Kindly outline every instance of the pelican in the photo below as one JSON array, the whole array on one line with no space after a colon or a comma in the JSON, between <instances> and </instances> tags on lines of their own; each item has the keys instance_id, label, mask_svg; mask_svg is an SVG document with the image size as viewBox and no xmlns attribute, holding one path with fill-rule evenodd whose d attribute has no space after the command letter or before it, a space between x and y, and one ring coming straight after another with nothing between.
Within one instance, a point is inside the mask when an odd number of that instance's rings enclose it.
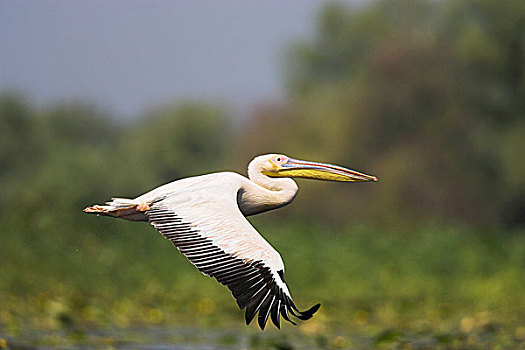
<instances>
[{"instance_id":1,"label":"pelican","mask_svg":"<svg viewBox=\"0 0 525 350\"><path fill-rule=\"evenodd\" d=\"M233 172L219 172L177 180L154 189L134 199L114 198L105 205L95 205L85 208L83 212L133 221L147 221L166 238L170 240L183 255L204 274L213 277L220 283L228 287L240 308L245 309L245 321L248 326L256 315L259 326L263 331L270 316L275 327L280 328L280 317L296 326L289 314L300 320L309 320L321 305L317 304L304 311L299 311L293 301L284 279L284 265L280 255L256 230L245 217L285 206L295 198L299 187L292 178L307 178L332 181L363 182L377 181L376 177L335 165L294 159L281 154L269 154L255 157L248 165L248 178Z\"/></svg>"}]
</instances>

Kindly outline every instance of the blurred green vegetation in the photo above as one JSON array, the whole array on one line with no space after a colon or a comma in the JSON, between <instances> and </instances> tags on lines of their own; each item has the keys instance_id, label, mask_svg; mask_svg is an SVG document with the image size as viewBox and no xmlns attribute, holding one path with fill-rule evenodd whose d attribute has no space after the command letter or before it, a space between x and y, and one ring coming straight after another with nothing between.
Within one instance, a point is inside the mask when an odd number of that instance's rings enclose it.
<instances>
[{"instance_id":1,"label":"blurred green vegetation","mask_svg":"<svg viewBox=\"0 0 525 350\"><path fill-rule=\"evenodd\" d=\"M239 122L222 107L201 102L159 107L135 122L123 123L96 106L77 101L39 108L19 94L4 93L0 98L0 331L15 335L27 328L78 331L90 326L125 327L140 324L239 326L244 318L226 289L198 272L148 225L87 216L80 211L87 205L104 202L112 196L133 197L177 178L222 170L242 172L253 155L274 152L284 153L294 157L336 163L379 176L379 184L354 185L300 181L301 192L292 206L254 219L260 231L283 255L289 274L288 281L300 307L322 301L320 313L293 332L335 335L317 344L350 345L336 334L360 333L382 342L402 342L404 334L422 334L445 346L465 345L488 338L507 348L525 341L525 233L525 73L525 3L519 0L415 1L374 1L355 7L329 3L320 11L314 37L290 48L287 62L289 101L285 105L262 104L251 117Z\"/></svg>"},{"instance_id":2,"label":"blurred green vegetation","mask_svg":"<svg viewBox=\"0 0 525 350\"><path fill-rule=\"evenodd\" d=\"M305 224L271 225L259 218L257 225L284 256L288 273L288 283L299 307L304 307L320 301L323 305L317 316L297 327L284 324L282 334L304 336L330 343L355 341L360 344L359 337L389 344L421 339L445 346L493 343L516 346L525 340L523 321L525 317L525 285L522 278L525 267L525 236L481 236L471 229L428 225L412 232L378 231L367 226L355 225L335 231L326 226ZM71 232L67 238L53 239L39 235L23 240L8 240L2 251L3 266L0 271L2 308L0 319L4 332L12 336L23 335L32 328L73 338L88 333L92 327L115 328L142 327L152 325L168 325L174 328L196 327L234 329L241 334L260 333L255 325L245 329L242 315L226 288L200 273L162 237L146 224L123 222L102 218L108 234L86 228L77 232ZM270 327L263 339L275 336L276 330Z\"/></svg>"}]
</instances>

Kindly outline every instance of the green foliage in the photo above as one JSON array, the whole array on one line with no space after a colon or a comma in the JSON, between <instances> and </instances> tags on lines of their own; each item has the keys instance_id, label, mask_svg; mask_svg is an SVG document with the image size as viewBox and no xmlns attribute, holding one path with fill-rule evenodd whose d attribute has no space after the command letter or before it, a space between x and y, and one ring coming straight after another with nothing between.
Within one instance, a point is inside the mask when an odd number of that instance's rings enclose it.
<instances>
[{"instance_id":1,"label":"green foliage","mask_svg":"<svg viewBox=\"0 0 525 350\"><path fill-rule=\"evenodd\" d=\"M121 144L122 152L126 155L128 163L135 163L138 167L135 171L140 172L152 168L152 185L172 181L183 176L194 175L215 171L222 168L232 132L229 120L224 112L216 107L210 107L194 104L187 104L179 107L166 108L157 110L152 113L125 134Z\"/></svg>"},{"instance_id":2,"label":"green foliage","mask_svg":"<svg viewBox=\"0 0 525 350\"><path fill-rule=\"evenodd\" d=\"M525 287L520 277L525 266L524 235L484 235L460 227L426 226L407 232L390 232L357 225L336 232L323 226L292 222L287 225L263 224L268 221L259 219L256 225L285 258L288 283L299 307L303 308L316 302L323 303L319 314L299 327L283 326L284 334L292 335L296 332L311 337L327 337L324 342L349 342L333 336L359 334L381 343L399 341L412 336L428 338L452 343L468 337L489 337L490 341L520 331L525 313ZM106 218L100 218L109 234L103 235L102 229L89 227L52 241L43 236L15 235L2 250L2 260L0 296L4 301L0 316L0 323L8 334L16 335L26 325L43 330L82 331L89 327L122 327L154 325L231 327L242 330L242 315L226 288L200 273L163 238L147 224L121 222Z\"/></svg>"},{"instance_id":3,"label":"green foliage","mask_svg":"<svg viewBox=\"0 0 525 350\"><path fill-rule=\"evenodd\" d=\"M15 335L27 326L50 330L62 329L75 336L85 327L148 324L221 326L238 325L242 317L226 288L203 276L148 225L87 216L80 212L85 206L115 197L134 197L157 186L182 177L226 169L243 172L249 160L258 153L281 152L299 158L337 163L379 176L379 184L341 184L300 181L300 194L290 207L255 220L286 259L289 284L301 307L321 300L323 307L317 316L293 332L312 335L319 346L348 347L356 344L339 334L366 334L370 346L389 347L412 343L405 336L421 334L444 348L484 344L482 339L495 339L503 347L512 348L525 339L525 308L524 261L525 159L521 154L525 146L525 9L523 1L446 1L384 0L353 7L328 3L320 13L314 37L291 48L288 57L289 104L263 106L239 127L221 107L194 102L155 109L137 121L124 124L91 105L76 102L39 109L16 94L0 96L0 329ZM263 339L255 334L245 342L259 346L289 347L289 338ZM269 216L277 223L268 227Z\"/></svg>"},{"instance_id":4,"label":"green foliage","mask_svg":"<svg viewBox=\"0 0 525 350\"><path fill-rule=\"evenodd\" d=\"M348 189L362 209L351 213L352 219L411 222L439 217L472 223L522 225L525 187L517 184L515 176L524 163L518 153L521 145L518 140L525 139L523 132L525 89L525 8L522 1L511 0L502 2L480 0L440 2L400 0L396 1L376 1L358 8L347 7L340 4L327 5L320 15L318 29L314 38L297 45L290 53L289 85L294 101L290 109L290 130L299 130L298 139L292 140L294 150L365 169L378 175L380 182L371 196L369 190L354 194L354 188ZM342 216L339 209L348 210L340 198L335 197L327 209L327 217L333 222ZM339 189L319 189L311 195L333 198Z\"/></svg>"}]
</instances>

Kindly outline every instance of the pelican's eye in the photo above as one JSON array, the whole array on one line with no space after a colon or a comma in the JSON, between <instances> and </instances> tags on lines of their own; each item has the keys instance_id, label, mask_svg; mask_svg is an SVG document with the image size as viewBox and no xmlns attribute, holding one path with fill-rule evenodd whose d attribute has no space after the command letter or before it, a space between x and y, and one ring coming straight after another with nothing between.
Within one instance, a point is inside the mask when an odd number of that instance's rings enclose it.
<instances>
[{"instance_id":1,"label":"pelican's eye","mask_svg":"<svg viewBox=\"0 0 525 350\"><path fill-rule=\"evenodd\" d=\"M285 163L287 160L287 158L283 156L275 156L272 161L275 165L279 165Z\"/></svg>"},{"instance_id":2,"label":"pelican's eye","mask_svg":"<svg viewBox=\"0 0 525 350\"><path fill-rule=\"evenodd\" d=\"M273 169L276 170L280 169L282 165L288 161L288 158L284 156L280 155L276 156L273 156L275 157L271 158L270 162Z\"/></svg>"}]
</instances>

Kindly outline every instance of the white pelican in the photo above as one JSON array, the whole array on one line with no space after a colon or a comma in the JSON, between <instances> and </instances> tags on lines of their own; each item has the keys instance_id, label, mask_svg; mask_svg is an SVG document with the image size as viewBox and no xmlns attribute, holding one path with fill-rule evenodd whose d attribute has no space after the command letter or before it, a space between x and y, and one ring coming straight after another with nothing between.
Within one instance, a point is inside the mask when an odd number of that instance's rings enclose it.
<instances>
[{"instance_id":1,"label":"white pelican","mask_svg":"<svg viewBox=\"0 0 525 350\"><path fill-rule=\"evenodd\" d=\"M220 172L177 180L154 189L134 199L114 198L105 205L96 205L86 208L83 212L129 220L150 222L163 236L171 241L201 272L214 278L220 283L227 286L241 309L246 308L245 317L247 326L258 312L258 324L263 331L269 316L276 327L280 329L280 316L295 325L287 312L302 320L308 320L320 308L319 303L305 311L298 310L284 281L284 264L279 254L251 225L245 217L281 207L290 203L297 194L298 188L292 177L337 181L358 182L378 181L376 177L338 166L294 159L281 154L269 154L255 157L248 166L248 179L239 174L231 172Z\"/></svg>"}]
</instances>

